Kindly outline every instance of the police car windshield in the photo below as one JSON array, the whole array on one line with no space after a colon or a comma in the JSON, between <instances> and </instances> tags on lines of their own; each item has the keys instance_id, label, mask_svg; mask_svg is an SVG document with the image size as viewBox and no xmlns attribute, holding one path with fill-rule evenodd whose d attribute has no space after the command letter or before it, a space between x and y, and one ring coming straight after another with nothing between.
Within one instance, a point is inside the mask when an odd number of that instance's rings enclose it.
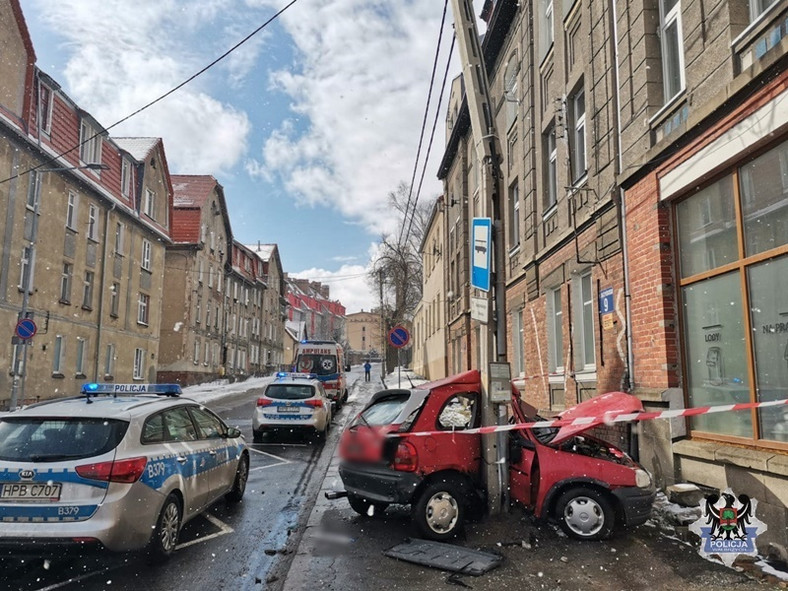
<instances>
[{"instance_id":1,"label":"police car windshield","mask_svg":"<svg viewBox=\"0 0 788 591\"><path fill-rule=\"evenodd\" d=\"M335 355L305 354L301 354L298 358L296 366L296 371L301 372L315 373L319 376L324 376L337 373L337 363Z\"/></svg>"},{"instance_id":2,"label":"police car windshield","mask_svg":"<svg viewBox=\"0 0 788 591\"><path fill-rule=\"evenodd\" d=\"M128 425L126 421L97 418L40 418L24 417L12 418L8 417L0 421L0 460L13 461L47 462L91 457L101 455L115 448L125 435Z\"/></svg>"},{"instance_id":3,"label":"police car windshield","mask_svg":"<svg viewBox=\"0 0 788 591\"><path fill-rule=\"evenodd\" d=\"M278 383L274 383L269 385L266 391L266 396L272 399L299 400L308 399L314 397L314 387L309 385Z\"/></svg>"}]
</instances>

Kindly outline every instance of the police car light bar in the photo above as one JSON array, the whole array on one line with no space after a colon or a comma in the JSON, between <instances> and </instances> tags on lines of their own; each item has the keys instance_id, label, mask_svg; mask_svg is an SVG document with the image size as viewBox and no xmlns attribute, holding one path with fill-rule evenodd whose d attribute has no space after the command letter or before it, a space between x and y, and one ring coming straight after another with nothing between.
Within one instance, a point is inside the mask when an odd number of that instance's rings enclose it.
<instances>
[{"instance_id":1,"label":"police car light bar","mask_svg":"<svg viewBox=\"0 0 788 591\"><path fill-rule=\"evenodd\" d=\"M82 386L81 393L88 397L100 394L108 394L115 395L122 394L144 394L142 393L172 396L178 396L183 393L179 384L133 384L97 383L87 383Z\"/></svg>"},{"instance_id":2,"label":"police car light bar","mask_svg":"<svg viewBox=\"0 0 788 591\"><path fill-rule=\"evenodd\" d=\"M276 377L280 379L289 377L293 379L316 379L318 378L317 374L313 373L295 372L277 372Z\"/></svg>"}]
</instances>

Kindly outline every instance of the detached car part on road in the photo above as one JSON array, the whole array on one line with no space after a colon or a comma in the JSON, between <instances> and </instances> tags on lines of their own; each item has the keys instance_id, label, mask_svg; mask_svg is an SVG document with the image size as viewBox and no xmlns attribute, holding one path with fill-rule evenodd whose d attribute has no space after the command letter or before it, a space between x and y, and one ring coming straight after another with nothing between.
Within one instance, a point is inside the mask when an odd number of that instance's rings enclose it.
<instances>
[{"instance_id":1,"label":"detached car part on road","mask_svg":"<svg viewBox=\"0 0 788 591\"><path fill-rule=\"evenodd\" d=\"M461 531L468 511L484 505L481 490L482 456L481 435L462 431L481 426L481 375L475 370L410 389L395 389L378 392L343 433L340 442L340 474L352 509L367 516L385 510L389 504L411 504L413 520L423 536L436 540L447 540ZM578 426L512 430L509 434L509 475L511 499L532 510L538 518L555 518L566 533L576 539L593 540L607 538L617 525L636 526L647 521L656 492L649 474L623 451L584 432L603 423L599 420ZM635 397L618 391L590 399L560 414L560 418L601 417L607 412L626 413L643 411L641 402ZM512 387L511 420L519 424L542 420L531 406L522 401L518 391Z\"/></svg>"},{"instance_id":2,"label":"detached car part on road","mask_svg":"<svg viewBox=\"0 0 788 591\"><path fill-rule=\"evenodd\" d=\"M18 552L51 546L96 545L114 551L147 549L154 559L165 559L174 552L181 526L222 497L235 504L244 496L249 468L249 454L240 431L227 426L218 416L194 401L181 397L178 384L85 384L82 396L48 401L5 415L0 420L0 545Z\"/></svg>"}]
</instances>

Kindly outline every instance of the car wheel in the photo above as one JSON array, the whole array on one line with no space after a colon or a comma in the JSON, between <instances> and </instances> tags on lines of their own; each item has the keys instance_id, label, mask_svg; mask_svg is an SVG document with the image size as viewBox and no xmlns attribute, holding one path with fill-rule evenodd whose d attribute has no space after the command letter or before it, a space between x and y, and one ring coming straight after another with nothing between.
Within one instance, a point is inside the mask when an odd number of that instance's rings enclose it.
<instances>
[{"instance_id":1,"label":"car wheel","mask_svg":"<svg viewBox=\"0 0 788 591\"><path fill-rule=\"evenodd\" d=\"M264 433L262 429L258 430L253 430L253 443L262 443L263 439Z\"/></svg>"},{"instance_id":2,"label":"car wheel","mask_svg":"<svg viewBox=\"0 0 788 591\"><path fill-rule=\"evenodd\" d=\"M466 503L464 495L459 485L451 481L432 483L426 488L413 508L412 516L420 532L427 538L438 541L448 540L456 536L464 525Z\"/></svg>"},{"instance_id":3,"label":"car wheel","mask_svg":"<svg viewBox=\"0 0 788 591\"><path fill-rule=\"evenodd\" d=\"M165 501L156 523L154 531L148 546L148 555L153 561L158 562L167 560L172 554L176 548L182 518L181 511L181 506L179 500L175 494L170 494Z\"/></svg>"},{"instance_id":4,"label":"car wheel","mask_svg":"<svg viewBox=\"0 0 788 591\"><path fill-rule=\"evenodd\" d=\"M343 404L347 402L348 400L349 395L347 390L345 390L342 399Z\"/></svg>"},{"instance_id":5,"label":"car wheel","mask_svg":"<svg viewBox=\"0 0 788 591\"><path fill-rule=\"evenodd\" d=\"M347 498L350 505L353 510L360 515L371 517L381 517L384 513L389 504L385 503L375 503L361 497L349 494Z\"/></svg>"},{"instance_id":6,"label":"car wheel","mask_svg":"<svg viewBox=\"0 0 788 591\"><path fill-rule=\"evenodd\" d=\"M248 479L249 469L249 458L244 453L239 460L232 489L225 495L226 501L230 503L237 503L243 498Z\"/></svg>"},{"instance_id":7,"label":"car wheel","mask_svg":"<svg viewBox=\"0 0 788 591\"><path fill-rule=\"evenodd\" d=\"M597 540L604 539L610 536L614 528L615 515L608 497L603 493L595 489L586 487L577 487L564 492L558 500L555 515L559 521L561 527L569 536L582 540Z\"/></svg>"}]
</instances>

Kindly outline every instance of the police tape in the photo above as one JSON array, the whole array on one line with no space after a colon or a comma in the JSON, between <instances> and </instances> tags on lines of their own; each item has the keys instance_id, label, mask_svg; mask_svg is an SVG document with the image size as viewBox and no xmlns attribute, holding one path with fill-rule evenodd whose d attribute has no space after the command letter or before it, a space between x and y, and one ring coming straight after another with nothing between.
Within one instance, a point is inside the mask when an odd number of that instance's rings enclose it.
<instances>
[{"instance_id":1,"label":"police tape","mask_svg":"<svg viewBox=\"0 0 788 591\"><path fill-rule=\"evenodd\" d=\"M569 426L580 426L590 428L618 423L631 422L639 422L658 419L671 419L681 417L692 417L707 414L783 406L788 406L788 398L773 401L742 403L723 405L676 409L657 412L642 412L626 413L614 411L609 411L600 416L584 417L577 417L570 419L557 419L537 421L528 423L516 423L504 425L497 425L466 429L434 431L409 432L408 435L426 436L452 434L488 434L497 432ZM404 433L390 433L394 437Z\"/></svg>"}]
</instances>

